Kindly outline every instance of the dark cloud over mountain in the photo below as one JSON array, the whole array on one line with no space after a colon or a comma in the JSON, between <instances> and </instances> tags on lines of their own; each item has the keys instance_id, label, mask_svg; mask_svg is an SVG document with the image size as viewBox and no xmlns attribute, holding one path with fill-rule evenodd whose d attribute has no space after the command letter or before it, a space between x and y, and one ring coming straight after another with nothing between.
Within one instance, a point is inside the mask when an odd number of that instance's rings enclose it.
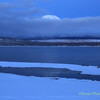
<instances>
[{"instance_id":1,"label":"dark cloud over mountain","mask_svg":"<svg viewBox=\"0 0 100 100\"><path fill-rule=\"evenodd\" d=\"M39 14L44 12L47 11L39 8L36 8L34 4L34 0L14 0L16 1L15 5L13 2L4 2L0 3L0 36L11 37L49 37L66 36L96 36L100 37L100 17L93 17L75 18L70 18L58 19L60 20L52 19L54 20L47 18L49 19L43 19L40 17L36 18L36 15L40 15ZM44 0L47 1L49 0ZM13 0L9 0L11 1Z\"/></svg>"}]
</instances>

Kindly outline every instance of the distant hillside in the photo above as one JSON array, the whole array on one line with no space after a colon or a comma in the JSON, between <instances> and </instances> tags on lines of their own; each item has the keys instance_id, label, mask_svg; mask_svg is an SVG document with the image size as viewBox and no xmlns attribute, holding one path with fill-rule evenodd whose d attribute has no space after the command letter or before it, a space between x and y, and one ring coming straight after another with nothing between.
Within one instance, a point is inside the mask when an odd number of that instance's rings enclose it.
<instances>
[{"instance_id":1,"label":"distant hillside","mask_svg":"<svg viewBox=\"0 0 100 100\"><path fill-rule=\"evenodd\" d=\"M84 38L74 38L76 37L70 38L56 38L52 39L52 38L47 39L45 38L46 39L38 38L34 38L36 39L30 38L25 38L27 39L23 38L25 39L21 38L14 38L4 37L0 37L0 46L100 46L100 39L98 38L99 39L95 38L97 39L91 38L86 38L88 39Z\"/></svg>"},{"instance_id":2,"label":"distant hillside","mask_svg":"<svg viewBox=\"0 0 100 100\"><path fill-rule=\"evenodd\" d=\"M10 39L17 40L15 39L24 40L41 40L54 39L100 39L100 37L90 36L92 37L88 36L86 36L82 37L84 36L78 37L67 37L61 36L63 37L59 36L61 37L57 36L59 37L19 37L15 38L11 37L0 37L0 39Z\"/></svg>"}]
</instances>

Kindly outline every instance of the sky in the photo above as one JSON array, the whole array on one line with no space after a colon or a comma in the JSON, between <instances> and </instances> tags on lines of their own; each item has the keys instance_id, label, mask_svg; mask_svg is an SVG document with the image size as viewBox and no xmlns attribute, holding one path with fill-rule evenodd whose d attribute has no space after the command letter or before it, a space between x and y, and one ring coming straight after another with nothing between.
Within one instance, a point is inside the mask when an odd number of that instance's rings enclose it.
<instances>
[{"instance_id":1,"label":"sky","mask_svg":"<svg viewBox=\"0 0 100 100\"><path fill-rule=\"evenodd\" d=\"M80 37L89 36L96 37L100 37L100 8L99 3L100 5L100 0L0 0L0 36L7 37L21 37L25 38L32 37L30 38L39 37Z\"/></svg>"},{"instance_id":2,"label":"sky","mask_svg":"<svg viewBox=\"0 0 100 100\"><path fill-rule=\"evenodd\" d=\"M49 14L53 14L60 17L60 18L64 18L68 17L69 18L84 17L91 16L91 17L100 16L100 0L49 0L49 2L43 2L42 0L40 1L35 1L35 2L38 8L39 7L46 9L49 13Z\"/></svg>"}]
</instances>

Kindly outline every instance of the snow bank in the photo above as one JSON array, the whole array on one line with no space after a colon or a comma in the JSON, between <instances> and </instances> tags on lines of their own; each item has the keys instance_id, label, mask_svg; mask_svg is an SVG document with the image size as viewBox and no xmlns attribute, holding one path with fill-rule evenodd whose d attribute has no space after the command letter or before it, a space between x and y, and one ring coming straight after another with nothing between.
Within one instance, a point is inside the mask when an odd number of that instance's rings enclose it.
<instances>
[{"instance_id":1,"label":"snow bank","mask_svg":"<svg viewBox=\"0 0 100 100\"><path fill-rule=\"evenodd\" d=\"M56 68L67 68L71 70L78 71L82 71L82 74L98 75L100 75L100 68L98 68L95 66L84 66L78 65L66 64L62 64L48 63L33 63L19 62L2 62L1 60L0 65L0 66L5 67L43 67Z\"/></svg>"},{"instance_id":2,"label":"snow bank","mask_svg":"<svg viewBox=\"0 0 100 100\"><path fill-rule=\"evenodd\" d=\"M100 93L100 82L94 81L83 80L69 79L62 79L56 80L48 78L30 77L20 76L9 74L4 74L0 73L0 100L98 100L100 99L100 95L94 94L93 93L93 92L98 93ZM89 94L91 95L88 95Z\"/></svg>"}]
</instances>

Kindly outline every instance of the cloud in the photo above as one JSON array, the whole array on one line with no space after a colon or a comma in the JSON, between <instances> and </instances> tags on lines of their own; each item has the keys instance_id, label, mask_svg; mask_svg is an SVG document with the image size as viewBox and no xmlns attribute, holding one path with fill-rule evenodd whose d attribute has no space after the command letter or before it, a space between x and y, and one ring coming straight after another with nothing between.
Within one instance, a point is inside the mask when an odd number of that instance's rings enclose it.
<instances>
[{"instance_id":1,"label":"cloud","mask_svg":"<svg viewBox=\"0 0 100 100\"><path fill-rule=\"evenodd\" d=\"M46 20L39 18L41 19L29 19L31 18L27 19L23 18L17 19L16 20L14 19L2 20L0 19L1 20L0 23L0 33L3 33L0 36L4 36L17 37L46 37L63 36L69 36L67 37L72 36L99 36L100 38L100 17L88 17L84 18L77 18L71 19L67 18L59 20Z\"/></svg>"},{"instance_id":2,"label":"cloud","mask_svg":"<svg viewBox=\"0 0 100 100\"><path fill-rule=\"evenodd\" d=\"M0 17L5 17L7 19L9 17L14 17L12 18L16 17L20 18L18 17L26 17L24 18L29 17L34 17L37 13L37 15L46 11L44 9L35 7L34 2L34 0L13 0L15 1L10 0L9 1L1 2L0 3Z\"/></svg>"},{"instance_id":3,"label":"cloud","mask_svg":"<svg viewBox=\"0 0 100 100\"><path fill-rule=\"evenodd\" d=\"M60 37L64 36L69 37L73 36L77 37L82 36L96 36L100 37L100 17L92 17L74 18L66 18L58 20L49 20L51 17L52 16L54 18L55 15L50 15L49 18L49 19L45 20L43 17L45 16L39 18L35 18L34 16L39 14L44 11L35 7L34 4L34 0L15 0L16 2L15 4L10 2L6 2L0 3L0 36L11 37L55 37L59 36ZM58 17L56 16L56 18L60 18ZM8 0L10 1L12 0ZM19 3L20 1L20 5Z\"/></svg>"}]
</instances>

